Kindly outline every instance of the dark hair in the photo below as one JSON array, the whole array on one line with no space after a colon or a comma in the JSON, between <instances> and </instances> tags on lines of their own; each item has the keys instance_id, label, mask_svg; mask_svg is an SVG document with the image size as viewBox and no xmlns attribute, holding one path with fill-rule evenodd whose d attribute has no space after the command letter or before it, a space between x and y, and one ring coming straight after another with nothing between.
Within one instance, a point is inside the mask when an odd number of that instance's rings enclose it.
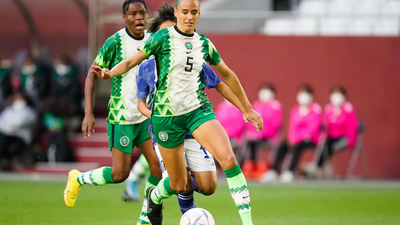
<instances>
[{"instance_id":1,"label":"dark hair","mask_svg":"<svg viewBox=\"0 0 400 225\"><path fill-rule=\"evenodd\" d=\"M158 13L158 16L152 19L149 27L148 32L153 33L157 32L159 29L159 27L163 22L168 21L177 22L177 19L174 14L174 9L170 4L164 3L163 3L162 7L157 9Z\"/></svg>"},{"instance_id":2,"label":"dark hair","mask_svg":"<svg viewBox=\"0 0 400 225\"><path fill-rule=\"evenodd\" d=\"M148 10L145 0L125 0L122 6L122 11L123 15L125 15L129 8L129 5L133 3L142 3L144 6L147 12Z\"/></svg>"},{"instance_id":3,"label":"dark hair","mask_svg":"<svg viewBox=\"0 0 400 225\"><path fill-rule=\"evenodd\" d=\"M303 90L312 95L314 94L313 87L312 89L311 85L307 84L303 84L298 88L298 92L299 91Z\"/></svg>"},{"instance_id":4,"label":"dark hair","mask_svg":"<svg viewBox=\"0 0 400 225\"><path fill-rule=\"evenodd\" d=\"M269 89L275 93L276 92L276 88L275 87L272 83L266 82L264 83L262 83L259 87L259 89Z\"/></svg>"},{"instance_id":5,"label":"dark hair","mask_svg":"<svg viewBox=\"0 0 400 225\"><path fill-rule=\"evenodd\" d=\"M337 86L332 87L330 91L330 93L333 93L334 91L338 91L344 95L345 96L347 96L347 92L345 88L344 87L340 85L335 85Z\"/></svg>"}]
</instances>

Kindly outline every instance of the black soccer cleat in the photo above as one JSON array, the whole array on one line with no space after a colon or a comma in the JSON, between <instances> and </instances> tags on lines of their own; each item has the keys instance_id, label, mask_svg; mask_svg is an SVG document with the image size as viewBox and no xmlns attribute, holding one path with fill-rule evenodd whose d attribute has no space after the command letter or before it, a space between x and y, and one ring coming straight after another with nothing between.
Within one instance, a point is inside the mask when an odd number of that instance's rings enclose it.
<instances>
[{"instance_id":1,"label":"black soccer cleat","mask_svg":"<svg viewBox=\"0 0 400 225\"><path fill-rule=\"evenodd\" d=\"M162 203L160 204L159 205L154 203L151 198L151 192L157 187L151 186L153 187L149 187L146 191L147 205L147 215L152 225L162 225L163 219L163 214L162 209L163 211L163 205Z\"/></svg>"}]
</instances>

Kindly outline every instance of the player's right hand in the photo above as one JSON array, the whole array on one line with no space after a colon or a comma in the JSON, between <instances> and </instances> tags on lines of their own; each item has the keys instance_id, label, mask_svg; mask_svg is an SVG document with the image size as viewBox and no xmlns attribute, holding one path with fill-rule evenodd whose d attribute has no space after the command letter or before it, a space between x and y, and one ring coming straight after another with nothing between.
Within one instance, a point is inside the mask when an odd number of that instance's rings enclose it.
<instances>
[{"instance_id":1,"label":"player's right hand","mask_svg":"<svg viewBox=\"0 0 400 225\"><path fill-rule=\"evenodd\" d=\"M84 137L85 138L90 137L91 133L94 133L95 131L94 126L95 128L95 119L93 114L85 114L84 121L83 119L82 126L82 130Z\"/></svg>"},{"instance_id":2,"label":"player's right hand","mask_svg":"<svg viewBox=\"0 0 400 225\"><path fill-rule=\"evenodd\" d=\"M111 71L106 68L103 68L97 65L92 65L91 70L92 74L93 73L100 78L106 80L111 78L112 77L110 72Z\"/></svg>"}]
</instances>

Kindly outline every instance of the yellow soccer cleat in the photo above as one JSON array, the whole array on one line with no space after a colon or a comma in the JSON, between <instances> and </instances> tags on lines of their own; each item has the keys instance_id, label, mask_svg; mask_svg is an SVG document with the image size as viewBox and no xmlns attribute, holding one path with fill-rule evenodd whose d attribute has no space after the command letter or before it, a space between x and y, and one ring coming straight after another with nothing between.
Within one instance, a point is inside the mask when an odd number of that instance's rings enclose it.
<instances>
[{"instance_id":1,"label":"yellow soccer cleat","mask_svg":"<svg viewBox=\"0 0 400 225\"><path fill-rule=\"evenodd\" d=\"M68 207L72 208L75 204L79 191L82 186L82 185L78 183L77 179L81 174L81 172L77 170L71 170L69 173L67 185L64 191L64 197L65 205Z\"/></svg>"}]
</instances>

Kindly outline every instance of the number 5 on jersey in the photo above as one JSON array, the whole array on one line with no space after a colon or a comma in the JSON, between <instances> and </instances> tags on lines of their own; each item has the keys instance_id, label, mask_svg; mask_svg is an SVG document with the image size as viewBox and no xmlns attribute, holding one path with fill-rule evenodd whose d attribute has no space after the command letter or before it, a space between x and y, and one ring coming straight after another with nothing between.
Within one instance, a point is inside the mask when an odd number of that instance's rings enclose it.
<instances>
[{"instance_id":1,"label":"number 5 on jersey","mask_svg":"<svg viewBox=\"0 0 400 225\"><path fill-rule=\"evenodd\" d=\"M185 69L186 72L191 72L193 68L193 57L189 57L188 55Z\"/></svg>"}]
</instances>

